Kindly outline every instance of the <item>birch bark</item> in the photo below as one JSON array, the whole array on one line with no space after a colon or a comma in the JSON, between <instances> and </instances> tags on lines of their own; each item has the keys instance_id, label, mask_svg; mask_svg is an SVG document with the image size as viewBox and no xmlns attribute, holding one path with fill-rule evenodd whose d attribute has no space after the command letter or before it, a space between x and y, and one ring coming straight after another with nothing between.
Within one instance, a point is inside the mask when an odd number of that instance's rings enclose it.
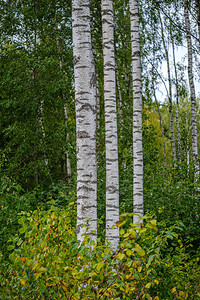
<instances>
[{"instance_id":1,"label":"birch bark","mask_svg":"<svg viewBox=\"0 0 200 300\"><path fill-rule=\"evenodd\" d=\"M200 0L196 0L197 15L198 30L199 38L199 44L200 42Z\"/></svg>"},{"instance_id":2,"label":"birch bark","mask_svg":"<svg viewBox=\"0 0 200 300\"><path fill-rule=\"evenodd\" d=\"M193 75L193 63L192 54L193 56L192 49L192 44L191 35L190 24L188 8L188 0L184 0L184 15L185 19L186 35L187 40L188 58L188 73L190 90L191 102L191 110L192 130L192 155L194 163L195 173L194 175L196 180L198 179L199 175L198 151L197 142L197 127L196 106L196 99L194 82Z\"/></svg>"},{"instance_id":3,"label":"birch bark","mask_svg":"<svg viewBox=\"0 0 200 300\"><path fill-rule=\"evenodd\" d=\"M114 41L114 25L113 2L112 0L102 0L102 27L103 47L104 69L104 95L105 117L105 134L106 156L106 240L110 242L112 250L115 251L117 248L119 240L119 227L112 228L119 220L119 185L118 162L118 148L117 125L116 100L116 91L115 80L116 76L115 71L115 64Z\"/></svg>"},{"instance_id":4,"label":"birch bark","mask_svg":"<svg viewBox=\"0 0 200 300\"><path fill-rule=\"evenodd\" d=\"M72 0L72 23L73 45L73 53L75 84L75 98L76 120L76 136L77 158L77 238L79 242L83 242L84 235L87 229L91 238L96 242L97 220L97 173L96 150L96 104L95 69L91 42L90 19L90 0ZM81 226L87 223L86 227Z\"/></svg>"},{"instance_id":5,"label":"birch bark","mask_svg":"<svg viewBox=\"0 0 200 300\"><path fill-rule=\"evenodd\" d=\"M134 215L133 219L133 223L140 222L140 216L143 216L143 156L142 133L142 87L141 64L140 44L139 21L139 9L137 0L129 0L130 9L131 27L131 34L132 56L132 66L133 88L133 212L138 215Z\"/></svg>"}]
</instances>

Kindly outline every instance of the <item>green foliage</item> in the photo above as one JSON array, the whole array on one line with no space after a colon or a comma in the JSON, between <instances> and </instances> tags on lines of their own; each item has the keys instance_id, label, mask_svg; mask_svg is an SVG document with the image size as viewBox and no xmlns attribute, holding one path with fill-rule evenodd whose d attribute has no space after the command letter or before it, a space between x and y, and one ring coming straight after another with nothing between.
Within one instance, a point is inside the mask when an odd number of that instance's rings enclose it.
<instances>
[{"instance_id":1,"label":"green foliage","mask_svg":"<svg viewBox=\"0 0 200 300\"><path fill-rule=\"evenodd\" d=\"M1 208L0 221L1 225L0 234L0 238L1 250L5 256L4 257L7 261L7 247L6 242L7 244L8 239L12 238L15 233L17 233L19 229L18 218L18 214L22 211L28 211L33 208L35 209L37 204L36 197L32 194L24 194L22 187L18 184L14 182L7 177L2 177L0 183L0 202Z\"/></svg>"},{"instance_id":2,"label":"green foliage","mask_svg":"<svg viewBox=\"0 0 200 300\"><path fill-rule=\"evenodd\" d=\"M165 168L161 169L159 165L155 167L157 171L155 171L148 184L145 188L144 192L146 201L145 202L145 210L155 214L159 221L164 221L167 227L179 222L180 221L185 225L184 230L181 234L186 243L193 243L194 249L190 251L195 251L199 246L200 239L199 238L200 214L199 194L198 187L198 183L193 183L190 178L185 177L185 170L186 166L182 163L179 168L175 169L170 173L170 168Z\"/></svg>"},{"instance_id":3,"label":"green foliage","mask_svg":"<svg viewBox=\"0 0 200 300\"><path fill-rule=\"evenodd\" d=\"M0 181L0 203L1 207L0 222L1 226L0 231L0 242L4 260L8 262L7 241L13 237L18 231L20 226L18 222L19 216L18 214L22 211L30 212L38 208L48 209L50 205L46 202L56 199L54 203L56 207L63 207L69 204L69 199L76 199L71 185L67 185L63 183L52 184L47 188L38 186L31 192L25 192L21 186L9 178L4 176ZM75 222L71 223L75 226Z\"/></svg>"},{"instance_id":4,"label":"green foliage","mask_svg":"<svg viewBox=\"0 0 200 300\"><path fill-rule=\"evenodd\" d=\"M1 281L2 291L0 299L101 299L150 299L154 300L163 299L191 299L195 294L198 300L198 289L200 270L198 264L199 258L191 259L182 243L179 234L182 229L181 225L167 228L149 216L144 217L144 225L140 226L130 223L131 214L125 214L121 216L121 220L116 224L120 229L121 242L116 253L112 253L110 247L100 244L96 245L86 236L81 246L77 243L75 229L73 222L75 205L72 201L66 209L58 209L50 201L48 210L38 210L21 213L19 218L20 230L14 237L8 241L8 250L10 254L11 263L7 270L1 266L2 271ZM173 240L173 252L168 246Z\"/></svg>"},{"instance_id":5,"label":"green foliage","mask_svg":"<svg viewBox=\"0 0 200 300\"><path fill-rule=\"evenodd\" d=\"M2 153L5 157L4 163L1 167L0 173L13 178L29 191L35 187L38 183L45 182L49 184L53 181L67 178L65 165L66 153L71 161L71 166L75 173L75 124L72 80L73 82L71 35L71 6L65 8L62 0L55 3L50 1L27 1L20 0L10 6L4 3L5 10L4 15L14 16L14 21L20 26L10 26L10 32L1 44L0 53L0 74L1 78L0 85L1 92L0 111L0 146ZM65 108L69 113L65 116ZM0 27L2 31L4 23Z\"/></svg>"},{"instance_id":6,"label":"green foliage","mask_svg":"<svg viewBox=\"0 0 200 300\"><path fill-rule=\"evenodd\" d=\"M119 223L121 238L120 247L116 253L112 253L109 247L104 247L105 219L105 133L104 115L101 10L101 1L91 0L92 45L94 50L100 100L97 135L98 187L98 245L93 246L87 237L79 248L75 237L76 215L75 193L76 173L75 120L71 21L71 2L61 0L55 1L45 0L1 1L0 48L0 157L0 204L1 284L2 290L0 299L152 299L156 300L187 299L200 299L199 282L199 245L200 211L198 182L194 183L192 155L191 112L183 65L178 64L179 98L179 118L181 137L180 162L174 170L171 152L170 131L167 100L160 106L167 153L167 167L164 163L162 138L157 110L152 101L153 88L158 89L162 77L158 72L163 58L162 47L159 36L159 22L157 12L159 2L142 0L140 6L141 28L141 47L144 91L143 102L144 210L156 216L158 223L148 217L144 221L144 226L138 228L130 224L129 216L124 216ZM116 81L120 185L120 213L133 212L132 166L132 84L131 69L130 20L128 0L118 0L114 2L115 16L115 45L117 77ZM165 12L170 4L171 18L175 16L178 2L165 1ZM171 24L176 46L180 45L182 37L181 33ZM68 177L66 170L66 155L70 160L73 174ZM197 100L197 119L198 143L200 143L199 105ZM166 30L169 30L169 20L165 19ZM175 105L173 105L173 116L175 122ZM176 13L176 23L180 21ZM65 107L68 113L65 117ZM54 206L50 203L53 199Z\"/></svg>"}]
</instances>

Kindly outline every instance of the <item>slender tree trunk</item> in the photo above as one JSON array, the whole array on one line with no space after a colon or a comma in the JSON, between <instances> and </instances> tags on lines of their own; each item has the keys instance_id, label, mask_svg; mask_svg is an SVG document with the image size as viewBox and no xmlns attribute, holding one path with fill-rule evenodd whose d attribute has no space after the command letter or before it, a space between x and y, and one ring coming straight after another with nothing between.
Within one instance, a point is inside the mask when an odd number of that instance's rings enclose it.
<instances>
[{"instance_id":1,"label":"slender tree trunk","mask_svg":"<svg viewBox=\"0 0 200 300\"><path fill-rule=\"evenodd\" d=\"M69 142L69 133L66 127L66 125L68 118L68 112L66 100L66 95L64 91L65 90L62 90L62 94L63 110L64 123L65 131L64 129L65 137L65 145L63 151L64 149L64 155L65 159L64 164L64 175L66 179L66 176L68 180L70 179L71 175L71 165L70 160L68 154L68 152L66 152L66 146ZM61 56L60 59L60 70L63 74L63 62Z\"/></svg>"},{"instance_id":2,"label":"slender tree trunk","mask_svg":"<svg viewBox=\"0 0 200 300\"><path fill-rule=\"evenodd\" d=\"M120 119L120 124L123 124L124 119L123 121L122 108L122 99L121 90L120 86L119 75L117 71L117 65L116 68L116 83L118 98L118 115Z\"/></svg>"},{"instance_id":3,"label":"slender tree trunk","mask_svg":"<svg viewBox=\"0 0 200 300\"><path fill-rule=\"evenodd\" d=\"M75 84L75 98L76 120L76 136L77 158L77 237L78 241L82 242L87 228L90 236L96 243L97 219L97 172L96 149L96 104L95 69L91 42L90 19L90 0L72 0L72 22L73 44L73 53ZM86 227L81 226L87 223Z\"/></svg>"},{"instance_id":4,"label":"slender tree trunk","mask_svg":"<svg viewBox=\"0 0 200 300\"><path fill-rule=\"evenodd\" d=\"M71 175L71 165L69 157L68 152L66 152L66 145L64 148L65 155L64 168L65 179L67 177L68 181L70 179ZM66 127L66 123L68 119L68 110L67 108L65 98L66 100L65 93L63 92L63 109L64 119L64 123L65 127ZM66 128L65 128L65 144L67 145L69 142L69 134Z\"/></svg>"},{"instance_id":5,"label":"slender tree trunk","mask_svg":"<svg viewBox=\"0 0 200 300\"><path fill-rule=\"evenodd\" d=\"M35 183L38 184L39 180L38 160L38 103L36 87L36 70L34 67L32 76L33 80L33 95L35 104L34 125L34 135L35 133L34 140L34 155L35 173ZM33 44L34 58L36 61L37 57L37 48L36 50L37 44L37 3L34 3L34 39Z\"/></svg>"},{"instance_id":6,"label":"slender tree trunk","mask_svg":"<svg viewBox=\"0 0 200 300\"><path fill-rule=\"evenodd\" d=\"M38 144L37 140L38 132L38 109L37 105L36 105L34 117L34 147L33 155L34 163L35 180L35 184L38 184L39 180L39 176L38 163ZM34 96L35 103L37 101L36 97Z\"/></svg>"},{"instance_id":7,"label":"slender tree trunk","mask_svg":"<svg viewBox=\"0 0 200 300\"><path fill-rule=\"evenodd\" d=\"M69 134L67 130L66 125L68 118L68 111L67 106L66 95L64 89L62 89L62 98L63 110L64 128L64 134L65 144L63 148L64 155L63 168L64 178L69 180L71 176L71 164L66 147L69 141ZM63 57L62 55L63 54L59 55L59 63L60 71L63 77L63 71L64 73L63 66ZM56 40L58 51L60 51L61 54L62 52L63 46L60 42L58 37L57 35ZM58 26L55 19L56 26L56 30L58 33Z\"/></svg>"},{"instance_id":8,"label":"slender tree trunk","mask_svg":"<svg viewBox=\"0 0 200 300\"><path fill-rule=\"evenodd\" d=\"M97 129L99 129L100 125L99 116L100 118L100 98L99 85L98 74L97 69L95 64L96 83L96 101L97 117ZM91 37L92 39L92 49L94 60L96 56L95 40L93 36ZM90 20L91 32L95 29L93 27L92 16Z\"/></svg>"},{"instance_id":9,"label":"slender tree trunk","mask_svg":"<svg viewBox=\"0 0 200 300\"><path fill-rule=\"evenodd\" d=\"M156 70L155 63L155 40L156 36L155 35L156 33L155 24L151 18L151 25L153 29L153 54L152 71L152 84L153 94L156 104L159 117L161 131L162 135L163 144L164 162L166 166L166 151L165 140L163 128L162 123L162 118L160 110L159 103L156 96L156 91L155 86L154 84L156 80L156 76L155 71ZM166 88L167 92L168 94L168 90Z\"/></svg>"},{"instance_id":10,"label":"slender tree trunk","mask_svg":"<svg viewBox=\"0 0 200 300\"><path fill-rule=\"evenodd\" d=\"M166 151L165 140L163 128L162 123L162 119L160 110L158 101L156 95L155 89L153 89L154 97L156 104L159 117L161 131L162 135L163 144L164 156L164 160L166 166Z\"/></svg>"},{"instance_id":11,"label":"slender tree trunk","mask_svg":"<svg viewBox=\"0 0 200 300\"><path fill-rule=\"evenodd\" d=\"M118 148L117 125L116 100L115 62L114 43L114 25L113 4L113 0L102 0L102 28L103 46L104 68L104 94L105 116L105 133L106 155L106 240L111 243L111 247L114 252L117 248L119 240L119 227L112 228L119 220L119 183L118 160Z\"/></svg>"},{"instance_id":12,"label":"slender tree trunk","mask_svg":"<svg viewBox=\"0 0 200 300\"><path fill-rule=\"evenodd\" d=\"M197 15L198 28L199 40L199 44L200 42L200 0L196 0Z\"/></svg>"},{"instance_id":13,"label":"slender tree trunk","mask_svg":"<svg viewBox=\"0 0 200 300\"><path fill-rule=\"evenodd\" d=\"M196 106L196 99L194 82L193 77L193 70L192 47L192 43L190 31L190 24L188 8L188 0L184 0L184 12L186 31L187 42L188 56L188 73L190 90L191 100L191 111L192 131L192 155L194 163L195 173L195 179L197 180L199 176L199 169L198 156L197 135L197 127Z\"/></svg>"},{"instance_id":14,"label":"slender tree trunk","mask_svg":"<svg viewBox=\"0 0 200 300\"><path fill-rule=\"evenodd\" d=\"M168 78L169 88L169 111L170 123L171 139L172 149L173 159L175 163L176 159L176 151L175 140L174 131L173 120L172 103L172 87L171 78L170 69L169 56L167 48L165 41L163 26L162 19L160 13L159 14L160 21L161 27L161 32L163 44L165 52L167 65Z\"/></svg>"},{"instance_id":15,"label":"slender tree trunk","mask_svg":"<svg viewBox=\"0 0 200 300\"><path fill-rule=\"evenodd\" d=\"M177 137L178 153L177 158L178 156L179 163L181 160L181 142L180 135L179 118L179 93L178 82L177 71L176 64L175 53L174 40L172 36L172 43L173 57L173 61L175 74L175 78L176 94L176 123Z\"/></svg>"},{"instance_id":16,"label":"slender tree trunk","mask_svg":"<svg viewBox=\"0 0 200 300\"><path fill-rule=\"evenodd\" d=\"M139 20L139 9L137 0L129 0L130 9L131 27L131 33L132 55L132 65L133 87L133 212L138 215L134 215L133 220L134 223L138 222L139 220L143 215L143 156L142 133L142 88L141 65L140 43Z\"/></svg>"}]
</instances>

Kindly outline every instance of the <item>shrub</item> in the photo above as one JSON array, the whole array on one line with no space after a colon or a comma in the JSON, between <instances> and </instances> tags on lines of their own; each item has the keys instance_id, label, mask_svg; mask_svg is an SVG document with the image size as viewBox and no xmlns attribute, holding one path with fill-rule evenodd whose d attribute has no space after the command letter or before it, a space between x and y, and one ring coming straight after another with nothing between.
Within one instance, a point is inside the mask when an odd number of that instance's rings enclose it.
<instances>
[{"instance_id":1,"label":"shrub","mask_svg":"<svg viewBox=\"0 0 200 300\"><path fill-rule=\"evenodd\" d=\"M175 225L167 229L161 224L157 225L157 221L148 216L144 217L144 225L130 224L130 218L132 214L121 216L121 220L117 224L120 229L121 241L117 252L113 253L108 245L94 244L87 235L80 247L77 241L75 229L73 225L74 203L70 203L66 210L57 208L52 205L48 211L38 210L31 212L22 212L19 221L21 227L18 234L9 241L8 251L11 251L10 258L12 263L1 277L2 293L0 299L49 299L53 300L60 299L150 299L155 300L162 299L199 299L200 293L198 289L200 273L198 262L198 257L191 259L187 253L179 236L182 226Z\"/></svg>"}]
</instances>

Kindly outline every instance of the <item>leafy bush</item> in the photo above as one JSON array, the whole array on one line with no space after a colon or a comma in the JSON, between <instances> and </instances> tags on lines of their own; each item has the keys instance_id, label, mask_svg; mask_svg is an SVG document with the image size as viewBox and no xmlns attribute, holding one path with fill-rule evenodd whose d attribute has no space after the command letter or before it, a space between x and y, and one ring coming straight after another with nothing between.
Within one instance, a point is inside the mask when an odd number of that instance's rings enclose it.
<instances>
[{"instance_id":1,"label":"leafy bush","mask_svg":"<svg viewBox=\"0 0 200 300\"><path fill-rule=\"evenodd\" d=\"M51 205L50 210L38 210L26 212L22 212L19 221L21 228L14 238L9 240L8 250L10 254L11 265L5 270L1 265L1 283L2 291L0 299L49 299L53 300L60 299L150 299L155 300L162 299L200 299L199 282L200 272L198 264L199 258L190 258L179 236L182 226L175 225L167 229L161 224L157 225L157 221L148 216L144 217L144 225L139 227L130 223L131 214L121 216L121 220L117 224L120 229L121 241L117 252L113 253L109 247L101 244L96 245L86 236L81 246L77 243L74 222L74 203L70 203L67 209L61 209Z\"/></svg>"}]
</instances>

